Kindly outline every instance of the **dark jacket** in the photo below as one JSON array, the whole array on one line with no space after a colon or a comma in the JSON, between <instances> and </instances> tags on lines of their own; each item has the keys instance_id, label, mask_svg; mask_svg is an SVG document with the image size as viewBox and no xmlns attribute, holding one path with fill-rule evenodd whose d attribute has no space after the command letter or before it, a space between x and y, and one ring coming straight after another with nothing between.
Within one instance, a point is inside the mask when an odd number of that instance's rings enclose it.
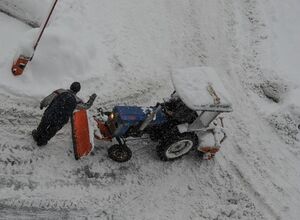
<instances>
[{"instance_id":1,"label":"dark jacket","mask_svg":"<svg viewBox=\"0 0 300 220\"><path fill-rule=\"evenodd\" d=\"M76 109L80 110L81 109L89 109L92 105L95 99L95 96L91 96L88 102L84 103L83 100L78 97L73 91L64 89L59 89L53 92L42 100L40 104L40 108L42 109L45 107L49 106L56 97L60 94L65 92L69 92L69 93L73 94L76 100Z\"/></svg>"}]
</instances>

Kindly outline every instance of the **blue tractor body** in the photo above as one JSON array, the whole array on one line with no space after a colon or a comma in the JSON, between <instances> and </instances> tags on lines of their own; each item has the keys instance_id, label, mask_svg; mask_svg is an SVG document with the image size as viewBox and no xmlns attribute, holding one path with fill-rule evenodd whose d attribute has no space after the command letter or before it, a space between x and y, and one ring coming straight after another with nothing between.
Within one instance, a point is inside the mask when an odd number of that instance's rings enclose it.
<instances>
[{"instance_id":1,"label":"blue tractor body","mask_svg":"<svg viewBox=\"0 0 300 220\"><path fill-rule=\"evenodd\" d=\"M113 118L110 119L109 124L110 129L112 133L113 137L117 137L128 136L127 133L130 129L131 132L136 131L137 131L140 126L146 119L149 113L153 112L153 108L149 107L145 108L146 107L130 106L115 106L113 109ZM167 119L165 115L162 111L157 111L156 116L153 120L149 125L158 125L163 124L167 122Z\"/></svg>"}]
</instances>

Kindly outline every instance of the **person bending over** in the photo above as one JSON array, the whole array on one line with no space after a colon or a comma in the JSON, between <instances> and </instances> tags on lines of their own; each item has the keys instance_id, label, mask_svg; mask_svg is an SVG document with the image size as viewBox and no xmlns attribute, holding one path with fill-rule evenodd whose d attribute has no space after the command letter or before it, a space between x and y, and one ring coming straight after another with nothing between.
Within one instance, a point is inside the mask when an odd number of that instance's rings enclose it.
<instances>
[{"instance_id":1,"label":"person bending over","mask_svg":"<svg viewBox=\"0 0 300 220\"><path fill-rule=\"evenodd\" d=\"M88 109L92 106L94 101L96 97L95 93L90 96L89 100L85 104L76 94L80 91L81 87L80 82L73 82L70 87L70 89L59 89L55 91L43 99L40 104L40 109L47 107L44 113L40 123L37 129L33 130L32 133L33 138L39 147L47 144L50 139L66 124L67 124L75 109L81 110L82 109Z\"/></svg>"}]
</instances>

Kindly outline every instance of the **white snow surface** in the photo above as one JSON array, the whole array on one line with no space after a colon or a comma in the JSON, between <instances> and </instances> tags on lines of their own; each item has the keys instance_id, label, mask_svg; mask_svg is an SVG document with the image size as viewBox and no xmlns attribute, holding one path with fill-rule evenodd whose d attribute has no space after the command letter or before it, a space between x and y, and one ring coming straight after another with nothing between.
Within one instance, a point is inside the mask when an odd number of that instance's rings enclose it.
<instances>
[{"instance_id":1,"label":"white snow surface","mask_svg":"<svg viewBox=\"0 0 300 220\"><path fill-rule=\"evenodd\" d=\"M65 0L59 2L32 61L21 77L14 77L10 71L13 57L30 42L37 31L4 13L0 13L0 174L0 219L209 219L300 219L300 146L299 142L300 106L300 65L298 61L300 52L300 27L299 22L300 2L296 0L281 1L277 0L152 0L111 1L93 0ZM79 161L74 159L69 125L64 127L44 148L37 148L29 134L38 124L42 114L38 107L40 99L57 88L67 87L75 80L82 82L82 90L79 95L86 99L93 92L99 94L90 113L94 113L98 106L108 110L117 104L154 105L173 91L170 74L173 69L193 66L213 66L228 93L235 111L223 116L228 137L214 161L200 161L195 151L175 162L161 162L155 152L155 143L144 139L127 143L133 151L133 157L128 163L120 164L107 159L107 149L112 143L95 142L94 154ZM17 17L27 19L29 10L32 19L39 20L48 8L50 1L10 1L0 0L0 8ZM280 98L278 104L265 96L262 86L271 87Z\"/></svg>"}]
</instances>

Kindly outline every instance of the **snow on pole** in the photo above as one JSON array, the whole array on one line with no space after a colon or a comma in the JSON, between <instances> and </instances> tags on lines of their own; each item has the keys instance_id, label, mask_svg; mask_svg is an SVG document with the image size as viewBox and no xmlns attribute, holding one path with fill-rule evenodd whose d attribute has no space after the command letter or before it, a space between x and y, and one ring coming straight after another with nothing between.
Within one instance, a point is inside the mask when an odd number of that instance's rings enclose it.
<instances>
[{"instance_id":1,"label":"snow on pole","mask_svg":"<svg viewBox=\"0 0 300 220\"><path fill-rule=\"evenodd\" d=\"M53 0L53 2L51 5L48 15L42 25L39 32L38 37L33 47L33 50L31 55L30 56L26 56L26 55L21 53L18 58L18 59L13 62L13 65L11 70L14 75L16 76L21 75L24 71L26 67L27 63L33 59L34 53L38 45L46 27L48 23L56 5L58 1L59 0Z\"/></svg>"}]
</instances>

